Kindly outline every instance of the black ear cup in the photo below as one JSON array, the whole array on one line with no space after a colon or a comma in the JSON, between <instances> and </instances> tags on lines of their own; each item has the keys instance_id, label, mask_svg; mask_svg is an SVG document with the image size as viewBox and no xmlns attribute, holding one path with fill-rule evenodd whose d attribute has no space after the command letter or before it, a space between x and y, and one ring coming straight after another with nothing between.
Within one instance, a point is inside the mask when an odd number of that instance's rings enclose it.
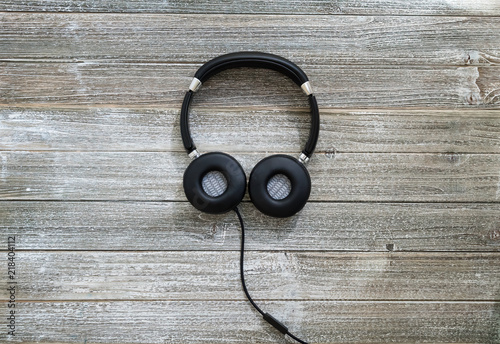
<instances>
[{"instance_id":1,"label":"black ear cup","mask_svg":"<svg viewBox=\"0 0 500 344\"><path fill-rule=\"evenodd\" d=\"M227 154L218 152L215 152L202 155L191 162L184 174L183 181L183 185L186 196L190 203L197 209L207 213L218 214L227 212L235 208L241 201L244 196L246 188L246 177L242 167L234 158ZM213 172L220 172L223 176L227 185L221 194L217 196L212 196L207 193L203 186L203 180L206 175Z\"/></svg>"},{"instance_id":2,"label":"black ear cup","mask_svg":"<svg viewBox=\"0 0 500 344\"><path fill-rule=\"evenodd\" d=\"M275 217L287 217L292 216L302 209L306 203L309 197L311 189L311 182L309 174L304 165L296 159L287 155L273 155L262 160L255 166L251 173L248 186L250 198L257 209L267 215ZM285 176L290 181L290 189L288 195L280 200L281 197L274 197L270 194L268 185L272 178L281 175Z\"/></svg>"}]
</instances>

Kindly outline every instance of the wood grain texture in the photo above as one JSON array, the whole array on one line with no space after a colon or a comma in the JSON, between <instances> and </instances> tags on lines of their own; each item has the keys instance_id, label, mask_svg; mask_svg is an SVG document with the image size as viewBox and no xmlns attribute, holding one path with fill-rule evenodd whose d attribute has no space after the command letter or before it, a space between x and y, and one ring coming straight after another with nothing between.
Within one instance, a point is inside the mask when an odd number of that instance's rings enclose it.
<instances>
[{"instance_id":1,"label":"wood grain texture","mask_svg":"<svg viewBox=\"0 0 500 344\"><path fill-rule=\"evenodd\" d=\"M346 300L445 301L500 300L497 283L500 278L500 253L358 253L286 252L250 252L246 254L245 265L247 286L255 300ZM18 299L24 301L84 300L233 300L244 301L239 276L239 251L223 252L206 251L198 252L89 252L18 252L19 269L15 270L19 287ZM0 299L9 299L9 294L7 281L0 280ZM80 273L74 273L77 266Z\"/></svg>"},{"instance_id":2,"label":"wood grain texture","mask_svg":"<svg viewBox=\"0 0 500 344\"><path fill-rule=\"evenodd\" d=\"M380 17L352 16L215 15L159 15L36 13L0 13L0 59L6 60L119 61L130 61L136 63L202 63L223 53L250 50L270 52L289 58L299 65L316 65L325 69L337 65L454 65L461 66L476 65L487 66L500 64L500 20L496 17L460 17L384 16Z\"/></svg>"},{"instance_id":3,"label":"wood grain texture","mask_svg":"<svg viewBox=\"0 0 500 344\"><path fill-rule=\"evenodd\" d=\"M248 250L331 251L369 251L373 252L406 251L500 251L500 203L457 204L443 203L308 203L299 215L293 218L281 219L262 216L251 203L245 202L241 206L247 229L247 241L246 246ZM240 242L240 232L235 214L213 215L200 213L187 202L40 202L23 201L9 202L3 201L0 208L0 230L8 235L16 235L18 241L17 248L21 250L94 250L215 251L238 250Z\"/></svg>"},{"instance_id":4,"label":"wood grain texture","mask_svg":"<svg viewBox=\"0 0 500 344\"><path fill-rule=\"evenodd\" d=\"M225 1L215 2L207 0L199 1L190 0L186 1L179 0L163 1L159 0L144 2L137 0L126 1L114 0L99 0L87 1L65 0L4 0L0 6L1 11L33 11L82 12L124 12L135 13L139 12L160 13L218 13L235 14L244 13L253 15L257 13L294 14L331 14L398 15L467 15L494 16L500 14L500 6L496 0L479 0L475 1L451 0L418 0L410 2L403 0L354 0L336 1L320 0L312 1L286 0L266 1L244 0L236 2L232 1Z\"/></svg>"},{"instance_id":5,"label":"wood grain texture","mask_svg":"<svg viewBox=\"0 0 500 344\"><path fill-rule=\"evenodd\" d=\"M372 201L493 202L499 201L500 155L476 154L416 154L340 153L336 154L316 154L309 167L313 185L310 201ZM185 196L182 187L183 174L190 161L186 154L166 152L19 152L0 152L2 167L0 178L0 199L9 200L21 199L38 200L128 200L185 201ZM248 177L252 167L265 156L255 153L235 153L235 157L242 165Z\"/></svg>"},{"instance_id":6,"label":"wood grain texture","mask_svg":"<svg viewBox=\"0 0 500 344\"><path fill-rule=\"evenodd\" d=\"M60 107L45 107L0 107L0 150L66 151L184 151L179 134L179 109L110 108ZM321 113L321 132L316 152L401 152L500 153L500 110L425 110L343 110L323 109ZM310 116L309 109L271 110L217 109L195 106L190 113L191 132L198 147L204 151L216 151L230 146L232 150L240 152L264 152L272 150L296 154L307 140Z\"/></svg>"},{"instance_id":7,"label":"wood grain texture","mask_svg":"<svg viewBox=\"0 0 500 344\"><path fill-rule=\"evenodd\" d=\"M63 104L86 105L118 104L128 106L151 106L180 107L183 96L196 70L199 65L191 64L81 62L83 63L40 63L2 62L0 66L0 104L18 106L22 104ZM404 107L443 108L498 108L499 96L485 96L500 88L500 67L429 67L409 66L405 68L393 67L321 65L304 65L304 70L312 81L321 108L400 108ZM290 80L274 71L239 69L221 73L207 81L195 98L193 105L202 104L209 107L264 106L274 108L285 107L307 107L307 101L300 89Z\"/></svg>"},{"instance_id":8,"label":"wood grain texture","mask_svg":"<svg viewBox=\"0 0 500 344\"><path fill-rule=\"evenodd\" d=\"M186 201L182 188L182 175L189 162L180 144L178 117L182 99L196 69L207 60L224 52L258 50L279 54L299 64L311 79L323 118L318 149L309 166L314 185L310 201L298 215L287 219L266 218L246 198L240 206L247 230L246 272L250 292L264 309L283 321L294 333L314 343L500 343L500 335L500 75L500 3L496 0L448 0L236 1L75 1L5 0L0 5L0 234L0 256L7 257L6 236L16 235L17 336L6 336L8 290L5 269L0 277L0 341L28 344L271 343L291 343L265 322L244 298L238 277L239 226L235 214L211 215L200 213ZM236 156L248 174L260 159L277 151L296 155L307 136L308 106L301 89L283 76L271 71L240 69L221 73L205 83L194 99L191 120L193 134L201 152L221 150Z\"/></svg>"},{"instance_id":9,"label":"wood grain texture","mask_svg":"<svg viewBox=\"0 0 500 344\"><path fill-rule=\"evenodd\" d=\"M23 314L23 323L15 340L25 343L45 342L54 343L205 343L290 343L282 335L268 324L245 301L123 301L75 302L19 302L19 312ZM288 325L292 333L316 343L385 343L389 342L404 343L424 342L441 343L478 343L497 344L499 338L498 327L499 315L497 302L367 302L343 301L267 301L259 303L263 308ZM5 306L4 302L0 306L0 313L5 314Z\"/></svg>"}]
</instances>

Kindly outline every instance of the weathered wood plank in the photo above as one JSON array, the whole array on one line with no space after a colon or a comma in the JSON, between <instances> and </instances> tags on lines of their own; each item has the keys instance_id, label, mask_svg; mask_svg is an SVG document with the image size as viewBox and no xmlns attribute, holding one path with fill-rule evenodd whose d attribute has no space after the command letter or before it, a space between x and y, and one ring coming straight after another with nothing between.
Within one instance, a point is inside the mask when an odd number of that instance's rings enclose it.
<instances>
[{"instance_id":1,"label":"weathered wood plank","mask_svg":"<svg viewBox=\"0 0 500 344\"><path fill-rule=\"evenodd\" d=\"M410 300L443 301L500 300L497 285L500 278L500 253L322 253L300 252L248 252L245 259L246 281L254 299L287 300L395 300L406 301ZM239 252L194 252L190 251L137 253L133 252L29 252L21 251L16 254L16 280L19 290L15 297L21 301L80 300L245 300L239 280ZM0 283L0 299L9 299L7 278L1 278Z\"/></svg>"},{"instance_id":2,"label":"weathered wood plank","mask_svg":"<svg viewBox=\"0 0 500 344\"><path fill-rule=\"evenodd\" d=\"M15 105L32 103L89 105L98 104L119 104L149 106L180 107L185 92L199 64L123 63L85 62L79 63L38 63L2 62L0 66L0 105ZM476 107L498 108L500 97L492 96L500 87L500 67L427 67L409 66L404 68L394 67L319 65L304 65L304 69L311 79L320 107L355 108L397 108L406 107L459 108ZM307 101L300 89L290 80L274 71L239 69L224 72L208 80L195 98L193 105L202 104L208 107L265 106L273 108L285 107L307 107Z\"/></svg>"},{"instance_id":3,"label":"weathered wood plank","mask_svg":"<svg viewBox=\"0 0 500 344\"><path fill-rule=\"evenodd\" d=\"M173 63L177 62L200 63L226 52L253 50L269 51L289 58L298 64L323 65L327 68L333 65L371 64L376 65L494 65L500 63L500 18L456 17L423 17L385 16L379 17L343 16L209 15L150 15L39 13L0 13L0 60L102 60Z\"/></svg>"},{"instance_id":4,"label":"weathered wood plank","mask_svg":"<svg viewBox=\"0 0 500 344\"><path fill-rule=\"evenodd\" d=\"M261 320L243 298L238 278L239 231L234 213L218 216L200 214L185 201L180 181L188 160L180 151L176 113L193 72L204 60L224 52L257 49L281 54L299 63L311 77L324 115L319 153L310 164L314 184L312 200L294 219L273 219L260 215L248 201L241 205L248 229L247 282L256 299L298 334L314 342L441 342L500 343L499 273L500 218L499 94L500 22L497 17L472 18L467 16L499 16L498 1L421 0L417 2L377 0L343 2L339 5L323 2L252 2L232 3L182 2L52 2L6 0L0 10L205 13L201 15L135 15L0 13L0 146L0 232L18 236L17 340L26 343L128 343L285 342L280 335ZM194 101L193 129L203 151L215 149L231 150L249 171L269 150L295 152L306 135L305 98L297 87L277 73L230 71L206 83ZM272 16L283 11L287 13L361 13L357 16ZM0 327L6 329L6 302L0 303ZM286 120L284 128L274 136L271 126ZM0 280L0 299L7 299L6 284ZM264 14L258 15L209 15L205 12ZM396 111L385 108L429 108L434 110ZM0 331L0 342L14 339ZM393 14L369 18L363 14ZM456 113L434 109L463 109ZM218 130L221 118L227 127Z\"/></svg>"},{"instance_id":5,"label":"weathered wood plank","mask_svg":"<svg viewBox=\"0 0 500 344\"><path fill-rule=\"evenodd\" d=\"M298 216L286 220L262 216L250 202L240 205L245 220L247 231L247 250L257 250L380 251L500 251L500 203L485 204L415 203L316 203L307 204ZM33 202L25 201L7 202L0 202L0 232L16 236L18 250L210 250L219 251L239 249L240 239L239 225L235 214L215 215L203 214L186 202Z\"/></svg>"},{"instance_id":6,"label":"weathered wood plank","mask_svg":"<svg viewBox=\"0 0 500 344\"><path fill-rule=\"evenodd\" d=\"M0 107L0 150L101 151L183 151L179 133L179 109L105 108L83 108L45 107L25 108ZM500 153L500 112L495 110L425 110L338 110L324 109L321 113L321 130L316 152L453 152ZM223 110L195 107L191 111L190 122L193 136L198 146L207 151L216 151L230 145L232 149L242 152L264 152L271 149L295 154L306 141L309 127L309 110Z\"/></svg>"},{"instance_id":7,"label":"weathered wood plank","mask_svg":"<svg viewBox=\"0 0 500 344\"><path fill-rule=\"evenodd\" d=\"M286 0L265 1L245 0L236 2L228 1L213 2L208 0L198 1L184 1L180 0L166 1L159 0L144 2L137 0L126 1L112 0L99 0L87 1L65 0L5 0L0 5L0 11L43 11L72 12L124 12L173 13L217 13L234 14L245 13L249 14L268 13L282 14L286 13L299 14L354 14L377 15L393 14L406 15L474 15L489 16L500 15L500 6L496 0L479 0L475 1L451 0L418 0L410 2L403 0L350 0L338 2L323 0L312 1Z\"/></svg>"},{"instance_id":8,"label":"weathered wood plank","mask_svg":"<svg viewBox=\"0 0 500 344\"><path fill-rule=\"evenodd\" d=\"M357 153L315 154L309 168L313 185L310 200L319 201L403 201L498 202L500 193L499 186L500 154L449 154ZM40 200L161 200L175 201L185 200L182 184L183 173L189 163L189 158L184 153L160 152L25 152L7 151L0 154L2 168L0 176L0 199L9 200L21 199ZM252 168L264 155L255 153L235 153L235 157L239 160L248 176Z\"/></svg>"},{"instance_id":9,"label":"weathered wood plank","mask_svg":"<svg viewBox=\"0 0 500 344\"><path fill-rule=\"evenodd\" d=\"M267 324L246 301L179 301L109 302L94 302L21 302L17 304L19 317L17 323L16 340L27 343L141 343L286 343L283 335ZM418 302L360 302L338 301L334 302L318 301L269 301L260 303L263 308L287 324L291 332L314 343L385 343L389 342L400 343L430 342L437 343L498 343L499 336L498 329L499 316L498 303L488 302L477 303L463 302L432 303ZM0 303L0 313L7 314L6 303ZM0 323L5 328L6 317L2 316ZM2 332L0 336L6 337L6 332Z\"/></svg>"}]
</instances>

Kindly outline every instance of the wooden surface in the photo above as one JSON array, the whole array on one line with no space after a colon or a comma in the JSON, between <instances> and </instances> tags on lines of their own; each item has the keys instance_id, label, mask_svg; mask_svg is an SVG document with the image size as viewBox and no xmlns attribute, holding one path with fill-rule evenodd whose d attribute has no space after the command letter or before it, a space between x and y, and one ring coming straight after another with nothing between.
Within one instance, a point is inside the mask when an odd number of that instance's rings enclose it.
<instances>
[{"instance_id":1,"label":"wooden surface","mask_svg":"<svg viewBox=\"0 0 500 344\"><path fill-rule=\"evenodd\" d=\"M196 69L207 60L225 52L257 50L283 55L300 65L310 77L321 111L321 130L317 150L309 165L313 186L310 201L298 215L284 220L261 215L245 196L241 208L247 227L246 283L261 307L283 321L295 334L313 343L500 343L500 2L493 0L255 1L5 1L0 3L0 255L0 343L88 344L93 343L292 343L263 321L246 301L239 282L238 254L240 231L235 214L213 215L199 213L185 199L181 185L183 172L189 163L180 141L178 117L183 95ZM192 134L201 152L221 150L234 155L248 173L260 159L275 152L297 155L308 134L307 100L293 82L272 71L241 69L223 72L206 82L193 101L191 116ZM8 302L8 236L16 236L16 336L7 335Z\"/></svg>"}]
</instances>

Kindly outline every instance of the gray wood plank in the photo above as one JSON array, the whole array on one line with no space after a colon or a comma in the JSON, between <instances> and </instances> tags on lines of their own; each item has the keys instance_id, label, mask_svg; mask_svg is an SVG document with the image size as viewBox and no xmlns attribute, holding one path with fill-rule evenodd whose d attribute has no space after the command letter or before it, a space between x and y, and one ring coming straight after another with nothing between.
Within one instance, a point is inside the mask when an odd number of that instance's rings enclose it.
<instances>
[{"instance_id":1,"label":"gray wood plank","mask_svg":"<svg viewBox=\"0 0 500 344\"><path fill-rule=\"evenodd\" d=\"M202 63L223 53L236 51L259 50L275 53L289 58L301 65L314 65L325 68L337 65L477 65L497 65L500 61L500 20L496 17L423 17L385 16L379 17L349 16L215 15L172 15L116 14L18 13L0 13L0 60L55 60L86 61L90 60L175 63Z\"/></svg>"},{"instance_id":2,"label":"gray wood plank","mask_svg":"<svg viewBox=\"0 0 500 344\"><path fill-rule=\"evenodd\" d=\"M243 203L240 207L245 221L247 232L246 246L248 250L264 250L371 251L386 252L391 251L500 251L500 203L459 204L447 203L327 203L309 202L298 216L286 219L280 219L262 216L251 203ZM225 251L239 249L240 235L239 225L235 214L213 215L203 214L186 202L35 202L25 201L7 202L0 202L0 232L16 236L18 250L193 250Z\"/></svg>"},{"instance_id":3,"label":"gray wood plank","mask_svg":"<svg viewBox=\"0 0 500 344\"><path fill-rule=\"evenodd\" d=\"M15 340L25 343L45 342L50 343L183 343L288 343L281 334L264 321L260 316L246 301L133 301L119 302L102 301L95 302L18 302L18 326ZM437 343L498 343L499 336L498 329L499 315L498 303L488 302L431 302L390 302L308 301L276 301L260 303L263 308L287 324L291 332L314 343L385 343L389 342L402 343L428 342ZM7 314L6 303L0 303L0 313ZM6 341L6 332L2 331L0 337ZM3 316L0 321L3 328L6 321Z\"/></svg>"},{"instance_id":4,"label":"gray wood plank","mask_svg":"<svg viewBox=\"0 0 500 344\"><path fill-rule=\"evenodd\" d=\"M93 2L8 0L0 4L0 11L80 11L86 14L0 12L0 232L18 236L17 336L13 338L0 331L0 342L47 343L242 343L285 342L244 300L238 278L239 230L234 213L216 216L199 213L186 202L181 187L182 174L189 160L181 152L177 123L178 109L192 74L202 62L223 52L257 49L281 54L302 65L312 80L325 118L318 153L310 164L314 195L303 211L292 219L273 219L260 215L247 200L241 205L248 229L247 282L256 299L298 334L314 342L421 342L500 343L499 273L500 232L499 73L500 6L497 1L422 0L414 2L381 0L332 2L220 2L122 2L98 0ZM306 133L305 98L294 84L274 72L239 70L224 73L206 83L194 101L193 129L203 151L219 149L234 153L248 173L258 160L273 151L296 152ZM168 15L90 14L96 12L156 12ZM0 299L7 299L6 281L0 277ZM275 135L275 125L285 122L284 129ZM0 304L0 314L7 314L6 302ZM6 329L6 316L0 316L0 327Z\"/></svg>"},{"instance_id":5,"label":"gray wood plank","mask_svg":"<svg viewBox=\"0 0 500 344\"><path fill-rule=\"evenodd\" d=\"M371 201L498 202L500 195L500 154L457 154L351 153L315 154L309 168L313 184L310 201ZM7 200L23 199L36 200L128 200L185 201L185 196L182 187L183 174L190 161L185 153L158 152L27 152L6 151L0 153L2 169L0 176L0 199ZM235 153L235 157L242 165L248 177L252 167L265 156L257 153Z\"/></svg>"},{"instance_id":6,"label":"gray wood plank","mask_svg":"<svg viewBox=\"0 0 500 344\"><path fill-rule=\"evenodd\" d=\"M194 74L199 65L192 64L130 63L85 62L79 63L38 63L4 62L0 64L0 104L18 106L22 104L38 103L43 105L68 104L82 105L123 104L127 106L149 106L180 107L183 97ZM346 66L332 65L328 66L304 65L304 69L311 80L321 108L399 108L403 107L438 108L499 108L500 69L496 67L424 67L410 66L404 67ZM265 106L273 108L288 107L307 107L307 100L301 90L290 80L274 71L240 69L223 72L207 81L193 101L193 106L202 104L208 107Z\"/></svg>"},{"instance_id":7,"label":"gray wood plank","mask_svg":"<svg viewBox=\"0 0 500 344\"><path fill-rule=\"evenodd\" d=\"M484 301L500 301L497 285L500 278L500 253L360 253L286 252L247 252L245 259L245 265L247 286L255 300L369 300ZM16 253L16 281L19 288L16 298L23 301L90 300L245 300L239 280L239 252L190 251L166 252L72 252L32 252L21 251ZM3 277L0 281L0 299L9 299L8 280Z\"/></svg>"},{"instance_id":8,"label":"gray wood plank","mask_svg":"<svg viewBox=\"0 0 500 344\"><path fill-rule=\"evenodd\" d=\"M17 108L0 106L0 150L73 151L183 151L179 133L179 109L149 109L137 108L33 107ZM361 110L343 110L323 109L321 113L321 130L316 152L411 152L500 153L500 112L496 110ZM271 149L294 154L302 147L308 134L309 124L309 110L236 110L193 107L190 116L191 131L197 145L205 151L215 151L230 144L232 149L241 152L264 152Z\"/></svg>"},{"instance_id":9,"label":"gray wood plank","mask_svg":"<svg viewBox=\"0 0 500 344\"><path fill-rule=\"evenodd\" d=\"M491 16L500 14L500 6L496 0L478 0L473 2L460 0L418 0L410 2L403 0L349 0L338 2L323 0L310 1L288 0L263 1L245 0L236 2L226 1L215 2L207 0L199 1L184 1L180 0L162 1L158 0L145 2L137 0L124 1L114 0L99 0L87 1L65 0L4 0L0 6L1 11L33 11L84 12L133 12L168 13L223 13L230 14L245 13L249 14L264 13L270 13L281 14L285 13L302 14L355 14L378 15L392 14L409 15L472 15Z\"/></svg>"}]
</instances>

